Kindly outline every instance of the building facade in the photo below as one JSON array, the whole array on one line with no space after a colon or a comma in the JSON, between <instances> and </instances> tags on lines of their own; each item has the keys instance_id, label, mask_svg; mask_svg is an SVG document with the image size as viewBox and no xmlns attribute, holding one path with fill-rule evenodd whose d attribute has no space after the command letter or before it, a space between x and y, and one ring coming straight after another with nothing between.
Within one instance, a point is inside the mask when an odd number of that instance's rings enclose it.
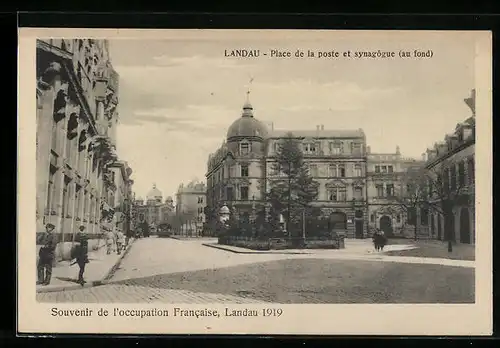
<instances>
[{"instance_id":1,"label":"building facade","mask_svg":"<svg viewBox=\"0 0 500 348\"><path fill-rule=\"evenodd\" d=\"M115 185L115 190L108 193L107 200L114 212L114 226L117 231L120 231L129 236L131 232L131 206L133 201L132 190L133 180L131 179L132 171L127 162L123 161L116 161L110 165L110 172L112 176L111 180Z\"/></svg>"},{"instance_id":2,"label":"building facade","mask_svg":"<svg viewBox=\"0 0 500 348\"><path fill-rule=\"evenodd\" d=\"M371 153L369 146L367 152L367 187L369 226L369 230L379 229L385 232L386 235L393 236L414 236L415 227L420 235L427 236L428 234L426 213L420 209L420 205L416 204L411 208L401 199L406 196L405 177L409 170L423 168L425 163L424 159L418 160L410 158L406 158L401 155L399 146L394 153Z\"/></svg>"},{"instance_id":3,"label":"building facade","mask_svg":"<svg viewBox=\"0 0 500 348\"><path fill-rule=\"evenodd\" d=\"M186 185L182 184L180 185L176 194L176 216L178 220L178 224L176 233L192 236L201 236L203 232L205 221L206 223L205 212L205 208L207 204L206 195L207 197L207 189L205 183L196 181L192 181Z\"/></svg>"},{"instance_id":4,"label":"building facade","mask_svg":"<svg viewBox=\"0 0 500 348\"><path fill-rule=\"evenodd\" d=\"M146 196L146 200L139 198L134 201L134 208L137 217L135 223L136 229L140 223L141 224L145 222L153 229L164 223L170 223L171 219L175 212L174 209L173 199L169 196L163 201L162 192L153 183L153 186Z\"/></svg>"},{"instance_id":5,"label":"building facade","mask_svg":"<svg viewBox=\"0 0 500 348\"><path fill-rule=\"evenodd\" d=\"M115 149L116 141L116 128L119 120L118 109L119 77L111 65L107 40L77 39L39 39L37 43L37 55L36 59L37 81L36 91L37 111L36 154L37 158L36 179L37 183L36 202L37 233L45 230L44 225L48 223L54 224L60 241L56 250L56 259L67 258L79 227L83 225L90 239L89 246L94 247L111 220L113 207L118 204L114 198L117 187L110 165L118 160ZM132 182L128 176L123 183L121 189L128 191Z\"/></svg>"},{"instance_id":6,"label":"building facade","mask_svg":"<svg viewBox=\"0 0 500 348\"><path fill-rule=\"evenodd\" d=\"M207 209L211 222L216 218L216 212L224 205L230 206L238 215L240 220L255 220L267 214L268 209L265 201L266 193L270 190L272 181L279 175L273 169L280 142L287 136L288 131L268 130L266 125L254 118L252 105L247 102L243 107L242 115L229 127L226 140L218 150L209 156L207 167ZM335 222L335 226L347 232L347 236L362 238L367 235L367 197L366 174L367 170L366 139L363 130L325 130L323 125L318 125L315 130L300 130L291 132L302 144L304 160L309 167L309 173L319 185L319 194L311 205L320 209L322 214Z\"/></svg>"},{"instance_id":7,"label":"building facade","mask_svg":"<svg viewBox=\"0 0 500 348\"><path fill-rule=\"evenodd\" d=\"M432 205L436 208L430 210L429 223L431 234L436 238L442 240L450 240L466 244L475 244L475 103L475 92L473 91L471 97L465 100L472 111L472 116L463 122L456 125L454 132L446 135L444 141L437 143L431 148L427 150L427 158L426 169L430 178L427 184Z\"/></svg>"}]
</instances>

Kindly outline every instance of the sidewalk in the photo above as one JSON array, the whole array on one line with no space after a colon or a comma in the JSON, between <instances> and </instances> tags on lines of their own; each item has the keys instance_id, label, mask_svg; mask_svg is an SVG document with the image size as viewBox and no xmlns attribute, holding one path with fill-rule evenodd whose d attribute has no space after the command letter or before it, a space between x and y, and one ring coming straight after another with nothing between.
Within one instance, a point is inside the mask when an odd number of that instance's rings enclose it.
<instances>
[{"instance_id":1,"label":"sidewalk","mask_svg":"<svg viewBox=\"0 0 500 348\"><path fill-rule=\"evenodd\" d=\"M380 253L373 251L373 247L368 248L360 243L354 243L353 248L346 247L346 249L308 249L307 251L298 249L274 250L260 251L225 245L219 245L215 243L203 243L204 246L222 250L238 254L274 254L289 255L293 258L312 258L327 259L369 261L392 262L400 263L423 264L429 264L460 267L471 268L475 267L475 261L458 260L430 257L398 256L392 256L385 254L389 251L411 250L416 247L412 245L388 245L386 250Z\"/></svg>"},{"instance_id":2,"label":"sidewalk","mask_svg":"<svg viewBox=\"0 0 500 348\"><path fill-rule=\"evenodd\" d=\"M135 240L131 239L127 248L119 255L115 252L107 255L105 246L99 248L98 250L89 252L89 262L86 266L84 277L86 282L83 287L91 287L104 284L113 274L120 264L122 259L127 255ZM52 276L50 285L36 285L36 289L37 293L51 292L78 289L83 288L77 281L79 269L77 264L71 265L70 261L61 261L56 264L52 271Z\"/></svg>"}]
</instances>

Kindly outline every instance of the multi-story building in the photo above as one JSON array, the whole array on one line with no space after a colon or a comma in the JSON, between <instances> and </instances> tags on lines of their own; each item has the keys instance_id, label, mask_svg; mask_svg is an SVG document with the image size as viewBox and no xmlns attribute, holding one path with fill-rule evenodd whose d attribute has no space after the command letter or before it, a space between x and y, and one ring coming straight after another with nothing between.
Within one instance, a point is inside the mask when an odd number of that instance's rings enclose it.
<instances>
[{"instance_id":1,"label":"multi-story building","mask_svg":"<svg viewBox=\"0 0 500 348\"><path fill-rule=\"evenodd\" d=\"M369 145L367 148L367 190L369 222L368 222L370 230L377 228L383 230L387 235L404 236L413 235L415 230L415 224L420 235L427 235L427 216L425 212L421 210L421 204L416 203L410 206L404 199L405 196L406 176L409 170L423 168L425 161L402 157L399 146L394 153L371 153Z\"/></svg>"},{"instance_id":2,"label":"multi-story building","mask_svg":"<svg viewBox=\"0 0 500 348\"><path fill-rule=\"evenodd\" d=\"M139 223L147 222L149 226L154 228L163 223L168 223L174 214L174 206L172 197L169 196L163 201L162 193L154 183L152 188L148 193L145 201L141 198L136 199L134 202L134 206L137 216L136 222Z\"/></svg>"},{"instance_id":3,"label":"multi-story building","mask_svg":"<svg viewBox=\"0 0 500 348\"><path fill-rule=\"evenodd\" d=\"M125 161L116 161L110 165L110 172L112 176L112 182L114 182L116 186L116 190L113 192L109 192L108 202L114 211L114 217L116 229L126 234L130 234L130 209L132 202L132 189L133 181L131 178L132 170Z\"/></svg>"},{"instance_id":4,"label":"multi-story building","mask_svg":"<svg viewBox=\"0 0 500 348\"><path fill-rule=\"evenodd\" d=\"M182 184L179 187L176 196L176 215L179 220L180 224L178 233L182 233L199 236L202 234L204 225L206 221L205 216L205 208L207 203L206 198L206 185L202 182L192 181L186 185Z\"/></svg>"},{"instance_id":5,"label":"multi-story building","mask_svg":"<svg viewBox=\"0 0 500 348\"><path fill-rule=\"evenodd\" d=\"M275 173L273 169L276 155L280 143L286 136L289 131L268 130L266 125L254 117L252 105L248 102L243 107L242 116L229 127L226 140L217 151L209 156L207 167L207 202L210 221L216 219L217 211L224 205L230 205L238 215L240 220L257 219L266 213L265 193L270 190L270 183L280 173ZM309 173L319 184L319 194L311 205L321 209L323 215L329 218L336 228L346 231L348 236L361 238L367 235L366 164L366 138L363 130L325 130L323 125L318 125L315 130L304 130L292 131L293 136L301 141L305 161L309 167Z\"/></svg>"},{"instance_id":6,"label":"multi-story building","mask_svg":"<svg viewBox=\"0 0 500 348\"><path fill-rule=\"evenodd\" d=\"M38 39L37 44L36 68L37 72L37 139L37 191L36 196L37 232L43 231L46 223L53 223L61 240L57 249L57 257L67 257L78 227L84 225L90 238L89 244L93 246L99 239L103 226L101 222L104 213L109 211L112 204L111 197L117 186L109 178L109 165L117 159L115 149L117 124L119 119L117 110L119 78L111 65L107 40L79 39Z\"/></svg>"},{"instance_id":7,"label":"multi-story building","mask_svg":"<svg viewBox=\"0 0 500 348\"><path fill-rule=\"evenodd\" d=\"M426 168L430 178L427 185L431 199L431 206L435 207L429 212L429 223L432 235L441 240L450 240L470 244L475 244L475 91L473 90L470 98L465 99L466 103L472 110L472 116L463 122L456 125L454 132L447 135L444 141L434 144L433 148L427 149L427 159Z\"/></svg>"}]
</instances>

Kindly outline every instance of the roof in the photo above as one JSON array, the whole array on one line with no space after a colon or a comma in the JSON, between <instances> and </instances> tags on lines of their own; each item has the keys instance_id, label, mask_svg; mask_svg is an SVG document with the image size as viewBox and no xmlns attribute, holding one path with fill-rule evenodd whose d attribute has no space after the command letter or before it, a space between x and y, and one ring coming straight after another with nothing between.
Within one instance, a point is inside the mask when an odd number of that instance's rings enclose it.
<instances>
[{"instance_id":1,"label":"roof","mask_svg":"<svg viewBox=\"0 0 500 348\"><path fill-rule=\"evenodd\" d=\"M261 138L265 138L268 132L265 124L253 117L253 109L252 105L248 102L246 102L243 107L243 111L241 117L236 120L232 123L228 129L227 135L227 139L245 137L249 138L256 137Z\"/></svg>"},{"instance_id":2,"label":"roof","mask_svg":"<svg viewBox=\"0 0 500 348\"><path fill-rule=\"evenodd\" d=\"M364 132L360 129L356 130L276 130L269 133L268 138L282 138L286 137L288 133L292 133L294 137L327 138L358 138L365 137Z\"/></svg>"},{"instance_id":3,"label":"roof","mask_svg":"<svg viewBox=\"0 0 500 348\"><path fill-rule=\"evenodd\" d=\"M153 188L149 191L147 195L147 199L154 199L158 197L162 197L162 195L161 191L156 188L156 185L153 185Z\"/></svg>"}]
</instances>

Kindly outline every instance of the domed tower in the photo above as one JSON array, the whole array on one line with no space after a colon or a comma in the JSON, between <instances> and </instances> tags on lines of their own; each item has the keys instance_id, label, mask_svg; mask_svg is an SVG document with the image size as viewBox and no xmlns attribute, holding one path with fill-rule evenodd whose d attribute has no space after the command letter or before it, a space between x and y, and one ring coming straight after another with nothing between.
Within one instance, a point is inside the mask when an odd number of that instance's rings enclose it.
<instances>
[{"instance_id":1,"label":"domed tower","mask_svg":"<svg viewBox=\"0 0 500 348\"><path fill-rule=\"evenodd\" d=\"M241 117L232 123L227 132L227 145L229 150L236 156L245 156L251 154L255 154L259 155L263 153L263 143L268 133L266 125L254 117L253 112L253 108L249 101L247 100L243 107L243 111Z\"/></svg>"},{"instance_id":2,"label":"domed tower","mask_svg":"<svg viewBox=\"0 0 500 348\"><path fill-rule=\"evenodd\" d=\"M264 176L265 160L265 142L268 132L266 125L254 117L254 110L248 99L243 106L241 117L234 121L230 126L227 133L227 148L234 156L234 161L228 163L228 167L230 175L228 186L231 193L227 195L227 201L242 206L246 205L251 206L252 201L258 201L263 199L263 195L260 183Z\"/></svg>"},{"instance_id":3,"label":"domed tower","mask_svg":"<svg viewBox=\"0 0 500 348\"><path fill-rule=\"evenodd\" d=\"M153 185L152 189L148 192L147 197L147 202L160 203L162 202L162 195L161 191L157 189L156 184L153 184Z\"/></svg>"}]
</instances>

